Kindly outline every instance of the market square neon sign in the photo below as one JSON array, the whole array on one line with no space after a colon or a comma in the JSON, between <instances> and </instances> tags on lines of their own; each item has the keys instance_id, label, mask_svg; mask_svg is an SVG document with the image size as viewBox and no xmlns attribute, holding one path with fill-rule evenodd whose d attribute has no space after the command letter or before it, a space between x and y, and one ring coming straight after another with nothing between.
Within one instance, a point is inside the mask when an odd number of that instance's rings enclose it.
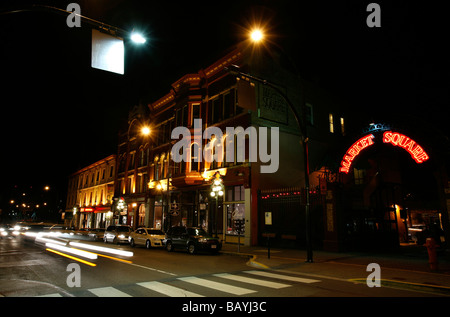
<instances>
[{"instance_id":1,"label":"market square neon sign","mask_svg":"<svg viewBox=\"0 0 450 317\"><path fill-rule=\"evenodd\" d=\"M395 146L401 147L407 151L415 161L417 163L422 163L429 159L429 157L422 147L413 140L405 135L400 133L389 131L385 131L383 135L383 143L389 143ZM371 134L361 138L352 145L346 152L341 162L341 166L339 171L344 173L348 173L350 169L352 163L362 150L373 145L375 136Z\"/></svg>"}]
</instances>

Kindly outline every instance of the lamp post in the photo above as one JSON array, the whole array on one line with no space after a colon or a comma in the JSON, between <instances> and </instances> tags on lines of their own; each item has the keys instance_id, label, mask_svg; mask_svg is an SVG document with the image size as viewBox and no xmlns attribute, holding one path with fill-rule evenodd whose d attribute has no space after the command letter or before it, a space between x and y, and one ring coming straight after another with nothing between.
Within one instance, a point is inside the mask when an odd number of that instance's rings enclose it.
<instances>
[{"instance_id":1,"label":"lamp post","mask_svg":"<svg viewBox=\"0 0 450 317\"><path fill-rule=\"evenodd\" d=\"M293 114L299 129L302 135L302 139L301 143L303 148L304 160L303 168L305 177L304 183L306 194L305 192L306 199L305 210L306 232L306 239L307 257L306 262L313 262L312 241L311 216L310 213L309 167L308 142L309 140L306 125L304 121L302 121L297 111L285 93L279 89L276 85L262 78L241 72L238 66L233 65L226 67L229 72L260 83L274 89L286 102ZM261 42L264 38L262 30L254 29L250 34L251 41L256 44ZM302 107L300 108L304 109L304 96L303 98Z\"/></svg>"},{"instance_id":2,"label":"lamp post","mask_svg":"<svg viewBox=\"0 0 450 317\"><path fill-rule=\"evenodd\" d=\"M224 194L224 188L223 181L219 172L214 173L213 181L211 186L211 190L210 194L213 199L214 197L216 201L215 205L214 224L215 231L214 229L216 239L218 237L217 233L217 229L218 209L218 198L223 196Z\"/></svg>"}]
</instances>

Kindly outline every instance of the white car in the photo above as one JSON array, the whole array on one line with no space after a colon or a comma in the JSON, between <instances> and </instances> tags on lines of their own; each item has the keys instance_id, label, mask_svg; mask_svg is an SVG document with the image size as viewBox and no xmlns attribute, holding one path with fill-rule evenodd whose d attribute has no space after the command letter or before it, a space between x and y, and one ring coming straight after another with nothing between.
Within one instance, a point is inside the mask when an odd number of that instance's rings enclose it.
<instances>
[{"instance_id":1,"label":"white car","mask_svg":"<svg viewBox=\"0 0 450 317\"><path fill-rule=\"evenodd\" d=\"M130 234L129 239L130 244L133 248L136 245L142 245L147 247L145 248L158 247L162 247L164 246L163 242L165 235L161 230L153 228L139 228Z\"/></svg>"}]
</instances>

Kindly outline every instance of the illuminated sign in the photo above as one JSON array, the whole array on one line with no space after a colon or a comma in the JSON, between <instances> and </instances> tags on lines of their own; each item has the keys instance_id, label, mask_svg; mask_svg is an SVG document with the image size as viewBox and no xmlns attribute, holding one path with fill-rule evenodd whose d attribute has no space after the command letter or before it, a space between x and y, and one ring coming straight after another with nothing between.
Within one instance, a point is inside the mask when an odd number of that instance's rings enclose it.
<instances>
[{"instance_id":1,"label":"illuminated sign","mask_svg":"<svg viewBox=\"0 0 450 317\"><path fill-rule=\"evenodd\" d=\"M362 150L374 144L373 140L371 139L374 139L374 135L370 133L370 135L364 137L355 142L347 151L342 161L341 162L341 166L339 170L341 172L348 173L353 160Z\"/></svg>"},{"instance_id":2,"label":"illuminated sign","mask_svg":"<svg viewBox=\"0 0 450 317\"><path fill-rule=\"evenodd\" d=\"M80 211L83 212L93 212L94 210L94 208L91 208L84 207L80 208Z\"/></svg>"},{"instance_id":3,"label":"illuminated sign","mask_svg":"<svg viewBox=\"0 0 450 317\"><path fill-rule=\"evenodd\" d=\"M418 163L422 163L430 158L424 149L413 140L406 136L400 133L390 131L386 131L383 135L383 143L390 143L394 145L394 146L398 146L403 148L410 153L411 157Z\"/></svg>"},{"instance_id":4,"label":"illuminated sign","mask_svg":"<svg viewBox=\"0 0 450 317\"><path fill-rule=\"evenodd\" d=\"M385 131L383 135L383 143L390 143L395 146L398 146L403 148L410 153L411 157L418 163L422 163L429 159L428 155L421 146L417 144L414 140L400 133L389 131ZM375 138L373 134L371 134L361 138L357 141L348 149L341 162L340 172L347 173L350 171L350 168L353 161L359 154L362 150L374 144L373 138Z\"/></svg>"}]
</instances>

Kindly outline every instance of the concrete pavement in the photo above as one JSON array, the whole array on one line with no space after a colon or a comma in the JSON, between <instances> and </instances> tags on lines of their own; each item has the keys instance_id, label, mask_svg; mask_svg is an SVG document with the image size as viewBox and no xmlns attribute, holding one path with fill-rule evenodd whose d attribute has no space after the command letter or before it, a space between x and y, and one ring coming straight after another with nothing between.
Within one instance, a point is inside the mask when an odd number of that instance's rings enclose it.
<instances>
[{"instance_id":1,"label":"concrete pavement","mask_svg":"<svg viewBox=\"0 0 450 317\"><path fill-rule=\"evenodd\" d=\"M371 263L377 263L381 270L381 287L388 287L406 289L411 289L423 292L450 296L450 255L445 251L440 252L438 258L438 270L431 270L428 261L428 256L426 248L422 246L401 246L399 250L386 252L330 252L318 250L313 250L313 263L306 263L306 251L297 249L270 248L270 258L266 247L256 246L240 246L239 253L237 244L224 244L221 253L246 257L250 260L246 263L250 266L262 269L285 270L294 271L299 274L313 277L335 279L356 283L366 283L366 279L373 272L366 267Z\"/></svg>"}]
</instances>

